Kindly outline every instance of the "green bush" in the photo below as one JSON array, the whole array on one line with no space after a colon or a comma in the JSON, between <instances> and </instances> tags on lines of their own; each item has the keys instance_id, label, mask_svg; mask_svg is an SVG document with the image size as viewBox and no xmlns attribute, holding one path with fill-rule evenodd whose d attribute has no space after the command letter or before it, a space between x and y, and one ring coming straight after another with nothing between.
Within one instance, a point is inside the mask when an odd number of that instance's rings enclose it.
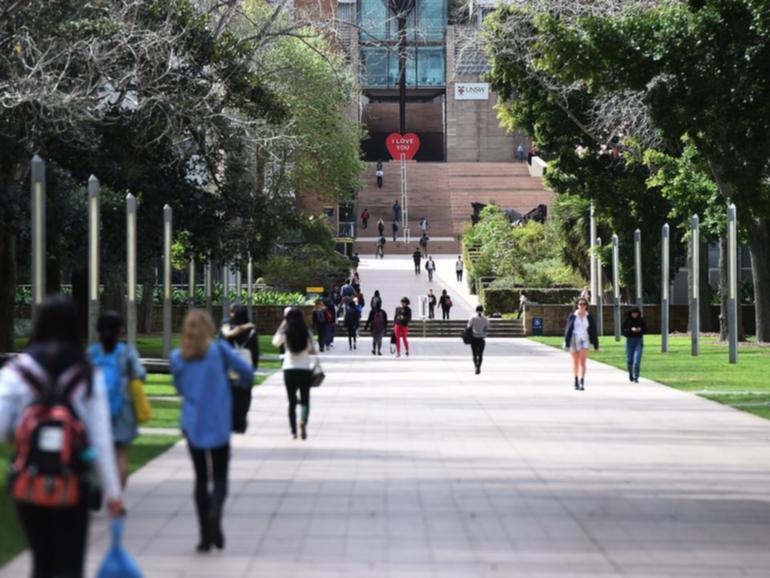
<instances>
[{"instance_id":1,"label":"green bush","mask_svg":"<svg viewBox=\"0 0 770 578\"><path fill-rule=\"evenodd\" d=\"M489 287L483 290L480 296L482 303L487 311L491 312L510 313L518 310L520 293L523 289L530 303L549 304L567 304L574 303L580 295L581 289L577 288L497 288Z\"/></svg>"},{"instance_id":2,"label":"green bush","mask_svg":"<svg viewBox=\"0 0 770 578\"><path fill-rule=\"evenodd\" d=\"M337 284L349 274L351 264L349 260L335 253L329 253L322 248L310 246L300 246L287 255L277 255L269 257L265 264L263 276L266 283L271 286L284 291L304 292L307 286L322 286L328 289Z\"/></svg>"}]
</instances>

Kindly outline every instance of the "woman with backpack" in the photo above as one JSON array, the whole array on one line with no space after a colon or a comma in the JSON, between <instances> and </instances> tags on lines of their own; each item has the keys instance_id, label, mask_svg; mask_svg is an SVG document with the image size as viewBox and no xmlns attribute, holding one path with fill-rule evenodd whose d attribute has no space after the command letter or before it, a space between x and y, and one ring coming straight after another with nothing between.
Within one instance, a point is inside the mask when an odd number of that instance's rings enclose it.
<instances>
[{"instance_id":1,"label":"woman with backpack","mask_svg":"<svg viewBox=\"0 0 770 578\"><path fill-rule=\"evenodd\" d=\"M89 516L88 481L92 460L96 460L110 516L122 516L123 508L120 483L115 458L107 391L102 372L93 370L81 346L78 314L70 299L55 296L47 300L39 307L28 348L0 371L0 440L5 441L14 437L16 454L10 463L9 489L16 506L18 517L32 552L32 577L80 577L84 576L84 562Z\"/></svg>"},{"instance_id":2,"label":"woman with backpack","mask_svg":"<svg viewBox=\"0 0 770 578\"><path fill-rule=\"evenodd\" d=\"M358 307L358 303L357 298L354 298L344 306L344 324L347 330L349 346L349 350L355 350L357 346L357 335L361 317L361 312Z\"/></svg>"},{"instance_id":3,"label":"woman with backpack","mask_svg":"<svg viewBox=\"0 0 770 578\"><path fill-rule=\"evenodd\" d=\"M396 350L396 356L400 358L401 340L403 340L405 351L405 356L409 356L408 332L410 322L412 318L411 308L409 306L410 301L406 296L401 298L400 307L396 308L394 318L394 331Z\"/></svg>"},{"instance_id":4,"label":"woman with backpack","mask_svg":"<svg viewBox=\"0 0 770 578\"><path fill-rule=\"evenodd\" d=\"M106 311L98 318L96 330L100 341L89 346L87 353L93 366L101 370L106 383L112 423L112 431L118 468L122 487L126 487L129 470L128 451L131 444L138 435L137 421L129 388L130 381L137 379L143 382L146 377L146 369L142 366L137 350L119 340L122 324L121 316L116 311Z\"/></svg>"},{"instance_id":5,"label":"woman with backpack","mask_svg":"<svg viewBox=\"0 0 770 578\"><path fill-rule=\"evenodd\" d=\"M453 305L453 303L450 296L448 295L447 290L444 289L439 299L439 305L442 311L442 320L450 320L450 311Z\"/></svg>"},{"instance_id":6,"label":"woman with backpack","mask_svg":"<svg viewBox=\"0 0 770 578\"><path fill-rule=\"evenodd\" d=\"M372 339L372 355L382 355L381 351L383 338L387 329L387 315L382 306L382 302L377 291L376 293L379 300L373 302L372 308L364 327L366 331L371 325Z\"/></svg>"},{"instance_id":7,"label":"woman with backpack","mask_svg":"<svg viewBox=\"0 0 770 578\"><path fill-rule=\"evenodd\" d=\"M182 398L180 427L187 442L195 473L195 501L200 533L199 552L208 552L212 546L223 550L225 541L222 525L223 508L227 494L230 451L230 436L233 429L231 386L250 388L253 380L253 367L242 359L223 341L214 339L216 328L210 315L205 310L191 309L184 318L180 346L171 352L170 365L174 385ZM231 371L237 375L237 380L232 382L227 374Z\"/></svg>"},{"instance_id":8,"label":"woman with backpack","mask_svg":"<svg viewBox=\"0 0 770 578\"><path fill-rule=\"evenodd\" d=\"M310 389L313 377L313 361L312 357L315 353L312 342L312 336L305 322L302 312L294 306L286 311L285 317L271 341L275 347L283 347L285 351L282 363L283 372L288 401L288 414L290 427L293 439L297 439L297 422L296 415L297 393L299 390L301 410L300 435L304 441L307 437L307 425L310 408Z\"/></svg>"}]
</instances>

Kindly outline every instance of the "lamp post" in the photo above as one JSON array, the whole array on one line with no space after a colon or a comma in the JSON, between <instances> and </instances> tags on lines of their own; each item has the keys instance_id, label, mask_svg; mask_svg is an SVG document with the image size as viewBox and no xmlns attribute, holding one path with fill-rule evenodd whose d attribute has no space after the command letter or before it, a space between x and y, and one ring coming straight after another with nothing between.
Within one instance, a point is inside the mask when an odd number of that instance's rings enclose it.
<instances>
[{"instance_id":1,"label":"lamp post","mask_svg":"<svg viewBox=\"0 0 770 578\"><path fill-rule=\"evenodd\" d=\"M90 175L88 182L88 291L89 296L88 303L88 343L96 342L96 329L99 312L100 264L100 183L97 177Z\"/></svg>"},{"instance_id":2,"label":"lamp post","mask_svg":"<svg viewBox=\"0 0 770 578\"><path fill-rule=\"evenodd\" d=\"M590 261L590 304L594 305L596 304L597 282L597 265L595 253L597 228L596 226L594 202L591 202L590 209L590 214L589 233L590 237L589 241Z\"/></svg>"},{"instance_id":3,"label":"lamp post","mask_svg":"<svg viewBox=\"0 0 770 578\"><path fill-rule=\"evenodd\" d=\"M195 261L194 257L191 257L189 262L188 269L188 309L191 309L195 307L195 298L196 276L196 268Z\"/></svg>"},{"instance_id":4,"label":"lamp post","mask_svg":"<svg viewBox=\"0 0 770 578\"><path fill-rule=\"evenodd\" d=\"M596 259L597 287L596 301L597 313L596 317L597 329L598 336L603 336L603 315L604 301L601 281L603 272L603 267L601 257L598 253ZM601 249L602 245L602 241L601 238L596 238L596 247L597 251Z\"/></svg>"},{"instance_id":5,"label":"lamp post","mask_svg":"<svg viewBox=\"0 0 770 578\"><path fill-rule=\"evenodd\" d=\"M34 319L37 308L43 302L46 292L46 277L45 273L46 251L46 235L45 231L46 215L46 188L45 161L35 154L31 162L31 238L32 243L31 270L32 310Z\"/></svg>"},{"instance_id":6,"label":"lamp post","mask_svg":"<svg viewBox=\"0 0 770 578\"><path fill-rule=\"evenodd\" d=\"M699 356L700 309L699 303L700 265L700 244L699 217L697 214L692 216L691 221L691 265L690 269L691 283L690 311L691 323L691 356Z\"/></svg>"},{"instance_id":7,"label":"lamp post","mask_svg":"<svg viewBox=\"0 0 770 578\"><path fill-rule=\"evenodd\" d=\"M613 302L614 324L614 329L615 341L619 342L621 339L620 298L619 269L619 242L617 234L613 234L612 238L613 260Z\"/></svg>"},{"instance_id":8,"label":"lamp post","mask_svg":"<svg viewBox=\"0 0 770 578\"><path fill-rule=\"evenodd\" d=\"M728 326L729 348L729 363L733 364L737 363L738 353L738 293L737 280L738 276L737 263L738 252L737 241L737 219L736 208L734 204L730 204L728 208Z\"/></svg>"},{"instance_id":9,"label":"lamp post","mask_svg":"<svg viewBox=\"0 0 770 578\"><path fill-rule=\"evenodd\" d=\"M204 290L205 294L206 306L207 311L211 314L212 310L212 301L213 279L212 263L210 257L209 256L204 267Z\"/></svg>"},{"instance_id":10,"label":"lamp post","mask_svg":"<svg viewBox=\"0 0 770 578\"><path fill-rule=\"evenodd\" d=\"M661 300L661 351L665 353L669 351L669 292L670 288L669 283L670 233L670 228L667 222L663 225L661 235Z\"/></svg>"},{"instance_id":11,"label":"lamp post","mask_svg":"<svg viewBox=\"0 0 770 578\"><path fill-rule=\"evenodd\" d=\"M127 249L126 253L127 259L127 320L126 327L128 344L132 346L136 345L137 322L136 313L136 298L137 276L136 262L137 250L137 206L136 199L130 192L126 197L126 239Z\"/></svg>"},{"instance_id":12,"label":"lamp post","mask_svg":"<svg viewBox=\"0 0 770 578\"><path fill-rule=\"evenodd\" d=\"M640 311L643 309L643 296L642 273L642 264L641 233L640 229L636 229L634 233L635 255L635 267L636 289L636 304Z\"/></svg>"},{"instance_id":13,"label":"lamp post","mask_svg":"<svg viewBox=\"0 0 770 578\"><path fill-rule=\"evenodd\" d=\"M249 255L247 263L247 282L248 286L247 291L247 296L248 302L247 304L249 319L252 323L254 322L253 313L253 261L251 255Z\"/></svg>"},{"instance_id":14,"label":"lamp post","mask_svg":"<svg viewBox=\"0 0 770 578\"><path fill-rule=\"evenodd\" d=\"M166 204L163 209L163 219L164 223L163 230L163 353L165 358L168 358L171 350L171 327L172 323L171 284L171 275L172 229L172 208Z\"/></svg>"}]
</instances>

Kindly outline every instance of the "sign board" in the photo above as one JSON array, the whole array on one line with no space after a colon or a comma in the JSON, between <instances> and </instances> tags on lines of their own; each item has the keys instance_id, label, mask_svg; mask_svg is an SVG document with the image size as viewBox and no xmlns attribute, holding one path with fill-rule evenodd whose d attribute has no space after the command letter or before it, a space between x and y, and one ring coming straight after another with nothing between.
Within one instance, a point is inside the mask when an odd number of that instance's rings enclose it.
<instances>
[{"instance_id":1,"label":"sign board","mask_svg":"<svg viewBox=\"0 0 770 578\"><path fill-rule=\"evenodd\" d=\"M455 100L489 100L489 83L455 83Z\"/></svg>"},{"instance_id":2,"label":"sign board","mask_svg":"<svg viewBox=\"0 0 770 578\"><path fill-rule=\"evenodd\" d=\"M351 237L335 237L335 242L337 243L350 244L355 242L355 240Z\"/></svg>"},{"instance_id":3,"label":"sign board","mask_svg":"<svg viewBox=\"0 0 770 578\"><path fill-rule=\"evenodd\" d=\"M419 149L420 145L420 139L415 133L409 133L402 135L396 132L386 136L386 148L393 159L397 161L401 159L402 154L406 160L412 160Z\"/></svg>"},{"instance_id":4,"label":"sign board","mask_svg":"<svg viewBox=\"0 0 770 578\"><path fill-rule=\"evenodd\" d=\"M543 336L543 327L544 325L542 317L534 317L532 320L532 336Z\"/></svg>"},{"instance_id":5,"label":"sign board","mask_svg":"<svg viewBox=\"0 0 770 578\"><path fill-rule=\"evenodd\" d=\"M325 291L323 287L316 287L310 286L312 287L306 287L306 291L305 289L306 294L321 294Z\"/></svg>"}]
</instances>

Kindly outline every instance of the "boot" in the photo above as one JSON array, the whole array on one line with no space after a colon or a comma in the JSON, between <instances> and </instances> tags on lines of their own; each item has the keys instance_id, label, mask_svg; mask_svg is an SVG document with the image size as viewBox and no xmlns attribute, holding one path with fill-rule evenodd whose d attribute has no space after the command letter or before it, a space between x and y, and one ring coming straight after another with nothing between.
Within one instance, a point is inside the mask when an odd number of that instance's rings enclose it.
<instances>
[{"instance_id":1,"label":"boot","mask_svg":"<svg viewBox=\"0 0 770 578\"><path fill-rule=\"evenodd\" d=\"M580 378L580 390L583 391L584 389L584 378Z\"/></svg>"},{"instance_id":2,"label":"boot","mask_svg":"<svg viewBox=\"0 0 770 578\"><path fill-rule=\"evenodd\" d=\"M580 388L579 378L575 376L574 381L574 386L575 390L579 390Z\"/></svg>"}]
</instances>

